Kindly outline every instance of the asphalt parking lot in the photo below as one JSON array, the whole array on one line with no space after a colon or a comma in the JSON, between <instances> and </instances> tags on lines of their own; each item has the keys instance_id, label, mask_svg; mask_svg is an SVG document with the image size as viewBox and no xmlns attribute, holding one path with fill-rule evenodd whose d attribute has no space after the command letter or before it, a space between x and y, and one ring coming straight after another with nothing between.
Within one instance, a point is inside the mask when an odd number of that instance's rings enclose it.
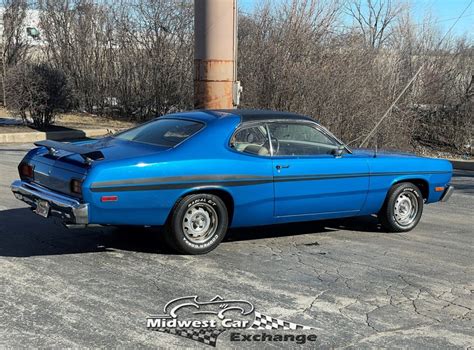
<instances>
[{"instance_id":1,"label":"asphalt parking lot","mask_svg":"<svg viewBox=\"0 0 474 350\"><path fill-rule=\"evenodd\" d=\"M187 256L175 255L164 249L157 230L129 232L108 228L69 231L58 224L35 215L11 194L9 185L17 176L17 164L30 145L0 145L0 347L169 347L210 348L204 344L175 335L146 330L146 317L161 312L164 305L173 298L196 295L206 300L218 295L228 299L242 299L250 301L260 313L315 328L318 346L325 348L467 348L474 345L472 316L474 283L474 172L456 172L453 182L457 189L449 202L426 206L421 223L410 234L388 234L380 231L374 218L330 221L236 230L214 251L204 256ZM217 348L303 346L292 343L233 343L224 332L217 340Z\"/></svg>"}]
</instances>

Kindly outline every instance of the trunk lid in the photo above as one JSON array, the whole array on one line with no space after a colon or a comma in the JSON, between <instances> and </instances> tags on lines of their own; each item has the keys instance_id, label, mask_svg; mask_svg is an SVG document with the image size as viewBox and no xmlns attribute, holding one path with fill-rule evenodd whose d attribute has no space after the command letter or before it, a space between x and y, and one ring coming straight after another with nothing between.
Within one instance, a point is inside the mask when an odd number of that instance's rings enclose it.
<instances>
[{"instance_id":1,"label":"trunk lid","mask_svg":"<svg viewBox=\"0 0 474 350\"><path fill-rule=\"evenodd\" d=\"M71 191L71 182L73 179L80 180L84 180L87 175L90 166L80 154L58 148L54 150L52 155L47 148L43 147L34 150L30 158L25 160L34 167L34 182L52 190L58 192L76 197L82 197ZM97 140L78 142L71 144L92 151L100 151L103 155L103 159L95 161L101 163L141 156L145 156L159 152L165 151L169 148L121 140L112 137L108 137L103 139Z\"/></svg>"},{"instance_id":2,"label":"trunk lid","mask_svg":"<svg viewBox=\"0 0 474 350\"><path fill-rule=\"evenodd\" d=\"M72 192L71 189L71 181L74 179L83 181L87 173L87 168L78 164L73 164L63 159L56 159L49 157L46 154L41 156L37 156L31 159L28 163L34 166L34 183L41 185L54 191L70 195L76 197L81 197L80 195Z\"/></svg>"}]
</instances>

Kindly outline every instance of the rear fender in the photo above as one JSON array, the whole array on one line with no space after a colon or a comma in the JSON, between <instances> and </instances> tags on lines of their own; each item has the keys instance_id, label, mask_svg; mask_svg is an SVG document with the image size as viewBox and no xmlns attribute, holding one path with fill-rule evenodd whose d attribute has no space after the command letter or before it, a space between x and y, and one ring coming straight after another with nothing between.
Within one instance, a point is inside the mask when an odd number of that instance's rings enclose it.
<instances>
[{"instance_id":1,"label":"rear fender","mask_svg":"<svg viewBox=\"0 0 474 350\"><path fill-rule=\"evenodd\" d=\"M221 186L207 186L187 189L180 194L179 199L193 193L208 193L215 194L221 197L225 203L229 212L229 227L255 226L268 224L273 222L273 183L259 185L227 187Z\"/></svg>"}]
</instances>

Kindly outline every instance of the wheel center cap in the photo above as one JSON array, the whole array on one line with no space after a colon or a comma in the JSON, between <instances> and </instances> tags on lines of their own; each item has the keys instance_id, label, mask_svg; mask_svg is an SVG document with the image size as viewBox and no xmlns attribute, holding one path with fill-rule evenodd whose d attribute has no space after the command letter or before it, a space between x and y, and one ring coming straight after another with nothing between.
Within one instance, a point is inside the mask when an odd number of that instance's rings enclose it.
<instances>
[{"instance_id":1,"label":"wheel center cap","mask_svg":"<svg viewBox=\"0 0 474 350\"><path fill-rule=\"evenodd\" d=\"M201 213L196 213L192 216L191 220L192 228L195 234L197 233L198 234L203 232L207 230L209 226L209 222L208 217L207 217Z\"/></svg>"}]
</instances>

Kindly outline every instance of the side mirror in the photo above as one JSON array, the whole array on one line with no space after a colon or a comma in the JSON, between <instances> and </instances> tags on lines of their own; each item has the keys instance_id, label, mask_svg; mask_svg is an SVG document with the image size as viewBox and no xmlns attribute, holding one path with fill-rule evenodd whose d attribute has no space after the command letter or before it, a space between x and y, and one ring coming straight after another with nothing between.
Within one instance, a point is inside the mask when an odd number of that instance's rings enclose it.
<instances>
[{"instance_id":1,"label":"side mirror","mask_svg":"<svg viewBox=\"0 0 474 350\"><path fill-rule=\"evenodd\" d=\"M342 156L344 152L344 147L341 147L341 146L337 148L332 150L332 152L331 152L334 157L338 158L342 157Z\"/></svg>"}]
</instances>

